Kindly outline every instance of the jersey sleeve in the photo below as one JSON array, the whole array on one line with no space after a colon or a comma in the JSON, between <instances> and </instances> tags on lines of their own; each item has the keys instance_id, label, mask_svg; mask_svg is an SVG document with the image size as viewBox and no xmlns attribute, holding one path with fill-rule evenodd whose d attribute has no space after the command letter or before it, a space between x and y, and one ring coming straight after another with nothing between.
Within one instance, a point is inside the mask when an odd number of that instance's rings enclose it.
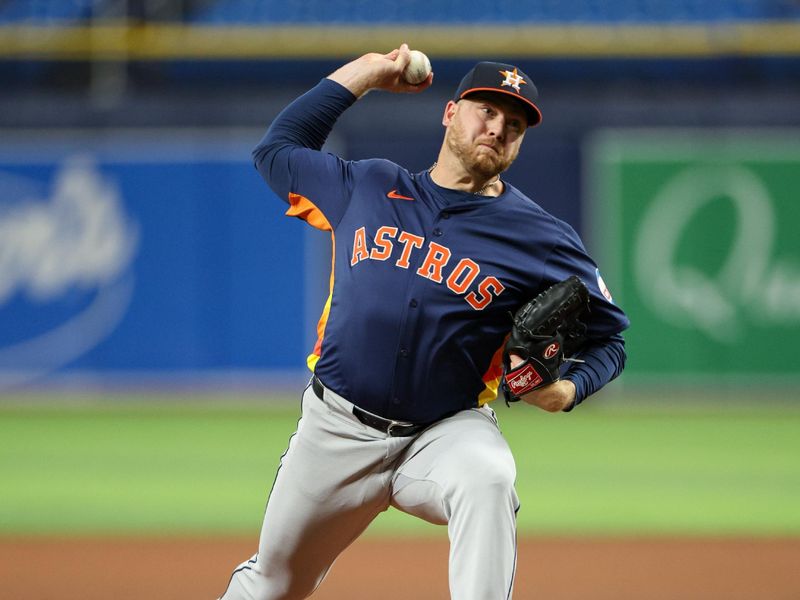
<instances>
[{"instance_id":1,"label":"jersey sleeve","mask_svg":"<svg viewBox=\"0 0 800 600\"><path fill-rule=\"evenodd\" d=\"M627 359L622 333L630 324L628 317L614 302L611 294L603 280L598 267L586 251L577 233L568 224L561 222L562 235L552 250L545 266L543 286L547 287L572 275L577 275L586 285L590 293L590 312L587 323L588 342L577 357L583 362L567 362L564 378L572 381L576 387L576 398L570 410L622 373Z\"/></svg>"},{"instance_id":2,"label":"jersey sleeve","mask_svg":"<svg viewBox=\"0 0 800 600\"><path fill-rule=\"evenodd\" d=\"M277 196L289 204L287 215L297 217L320 229L334 229L346 210L353 184L353 163L327 152L323 152L322 148L338 117L356 101L356 97L342 85L324 78L319 84L287 106L275 119L253 153L254 162L257 170Z\"/></svg>"},{"instance_id":3,"label":"jersey sleeve","mask_svg":"<svg viewBox=\"0 0 800 600\"><path fill-rule=\"evenodd\" d=\"M561 235L548 256L543 273L542 287L546 288L573 275L577 275L589 289L590 297L590 313L588 334L590 339L603 339L626 330L630 323L624 312L614 302L597 265L587 252L577 233L566 223L560 222Z\"/></svg>"},{"instance_id":4,"label":"jersey sleeve","mask_svg":"<svg viewBox=\"0 0 800 600\"><path fill-rule=\"evenodd\" d=\"M589 342L577 356L582 362L568 362L564 378L572 381L576 387L576 394L574 402L566 411L569 411L620 374L624 368L627 356L625 350L624 338L618 333L604 340Z\"/></svg>"}]
</instances>

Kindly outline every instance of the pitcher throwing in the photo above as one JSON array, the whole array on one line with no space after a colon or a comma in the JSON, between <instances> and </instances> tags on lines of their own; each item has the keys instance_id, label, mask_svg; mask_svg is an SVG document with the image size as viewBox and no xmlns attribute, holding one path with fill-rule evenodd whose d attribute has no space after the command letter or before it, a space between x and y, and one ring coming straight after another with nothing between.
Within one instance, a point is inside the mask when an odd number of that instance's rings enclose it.
<instances>
[{"instance_id":1,"label":"pitcher throwing","mask_svg":"<svg viewBox=\"0 0 800 600\"><path fill-rule=\"evenodd\" d=\"M482 61L467 73L443 111L444 141L434 163L426 170L415 174L385 159L349 161L320 150L339 116L368 91L422 92L432 84L433 75L413 86L401 77L410 57L406 44L387 54L370 53L344 65L282 111L253 153L256 167L272 190L289 205L287 214L331 233L334 253L330 293L318 326L319 339L308 361L313 376L302 397L302 416L282 460L267 504L257 555L237 567L222 598L228 600L306 599L320 585L334 560L388 506L448 528L450 541L449 576L451 597L458 600L504 600L512 596L516 557L516 464L490 406L502 387L508 400L521 400L550 412L569 411L620 373L626 360L622 333L629 321L604 288L596 266L573 229L547 212L500 176L515 160L527 131L541 122L535 84L520 68L509 64ZM553 340L541 345L535 326L510 316L553 285L566 280L578 291L571 332L551 326ZM543 357L535 361L527 355L541 346ZM558 293L541 296L535 309Z\"/></svg>"}]
</instances>

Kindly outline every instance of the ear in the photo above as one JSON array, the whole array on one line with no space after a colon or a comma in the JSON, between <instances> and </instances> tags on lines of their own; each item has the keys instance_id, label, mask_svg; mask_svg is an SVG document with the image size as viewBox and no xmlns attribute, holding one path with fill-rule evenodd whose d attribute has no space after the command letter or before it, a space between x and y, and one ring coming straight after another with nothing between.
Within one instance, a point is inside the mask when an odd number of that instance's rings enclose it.
<instances>
[{"instance_id":1,"label":"ear","mask_svg":"<svg viewBox=\"0 0 800 600\"><path fill-rule=\"evenodd\" d=\"M445 127L449 126L457 110L457 103L450 99L445 107L444 114L442 119L442 123Z\"/></svg>"}]
</instances>

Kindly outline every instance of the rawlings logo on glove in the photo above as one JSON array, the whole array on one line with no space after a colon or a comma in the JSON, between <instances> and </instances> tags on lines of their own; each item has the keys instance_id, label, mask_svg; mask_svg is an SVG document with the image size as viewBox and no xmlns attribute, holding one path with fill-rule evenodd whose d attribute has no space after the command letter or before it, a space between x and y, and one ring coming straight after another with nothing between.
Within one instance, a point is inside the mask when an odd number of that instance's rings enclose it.
<instances>
[{"instance_id":1,"label":"rawlings logo on glove","mask_svg":"<svg viewBox=\"0 0 800 600\"><path fill-rule=\"evenodd\" d=\"M560 378L560 366L582 348L585 341L586 326L581 319L589 310L589 291L577 276L571 276L566 280L556 283L519 309L514 316L512 331L504 349L503 360L504 367L502 387L507 402L519 401L524 394L554 382ZM524 361L512 369L510 354L518 355Z\"/></svg>"},{"instance_id":2,"label":"rawlings logo on glove","mask_svg":"<svg viewBox=\"0 0 800 600\"><path fill-rule=\"evenodd\" d=\"M543 379L531 364L525 364L516 369L511 373L507 373L505 380L508 389L518 400L520 396L534 389L542 384Z\"/></svg>"}]
</instances>

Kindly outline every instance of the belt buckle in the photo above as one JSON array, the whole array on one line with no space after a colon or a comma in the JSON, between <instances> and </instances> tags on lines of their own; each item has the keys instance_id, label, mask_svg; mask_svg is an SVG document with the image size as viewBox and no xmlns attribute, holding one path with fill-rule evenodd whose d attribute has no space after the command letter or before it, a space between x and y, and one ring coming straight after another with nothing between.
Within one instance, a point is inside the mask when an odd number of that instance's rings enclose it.
<instances>
[{"instance_id":1,"label":"belt buckle","mask_svg":"<svg viewBox=\"0 0 800 600\"><path fill-rule=\"evenodd\" d=\"M386 430L386 434L390 437L401 436L399 432L395 435L393 432L395 428L399 430L405 428L409 427L409 425L404 423L392 420L389 423Z\"/></svg>"}]
</instances>

